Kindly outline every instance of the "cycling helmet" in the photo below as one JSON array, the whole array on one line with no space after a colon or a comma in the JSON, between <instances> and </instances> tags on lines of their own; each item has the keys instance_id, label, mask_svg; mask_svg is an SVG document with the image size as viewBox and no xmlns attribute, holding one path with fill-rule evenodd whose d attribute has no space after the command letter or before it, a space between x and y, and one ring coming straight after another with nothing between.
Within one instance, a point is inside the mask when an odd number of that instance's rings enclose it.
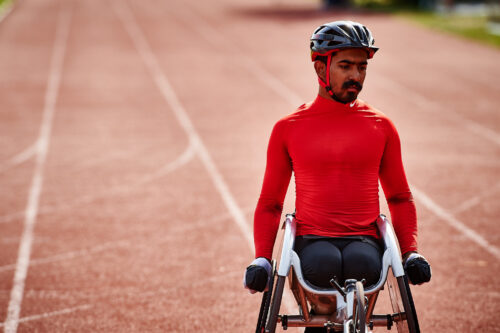
<instances>
[{"instance_id":1,"label":"cycling helmet","mask_svg":"<svg viewBox=\"0 0 500 333\"><path fill-rule=\"evenodd\" d=\"M372 58L374 53L379 49L373 46L374 40L370 31L366 27L359 23L351 21L335 21L323 25L317 28L312 35L310 46L312 59L314 62L318 55L326 56L340 49L347 48L363 48L367 50L368 54L368 58Z\"/></svg>"},{"instance_id":2,"label":"cycling helmet","mask_svg":"<svg viewBox=\"0 0 500 333\"><path fill-rule=\"evenodd\" d=\"M370 31L366 27L359 23L351 21L335 21L323 25L317 28L312 35L310 41L311 57L314 62L318 56L327 56L327 61L326 65L329 70L331 62L331 54L345 48L362 48L366 50L368 54L368 59L371 59L378 48L373 46L374 39ZM330 71L326 70L326 82L318 77L319 84L326 89L330 96L335 97L330 85Z\"/></svg>"}]
</instances>

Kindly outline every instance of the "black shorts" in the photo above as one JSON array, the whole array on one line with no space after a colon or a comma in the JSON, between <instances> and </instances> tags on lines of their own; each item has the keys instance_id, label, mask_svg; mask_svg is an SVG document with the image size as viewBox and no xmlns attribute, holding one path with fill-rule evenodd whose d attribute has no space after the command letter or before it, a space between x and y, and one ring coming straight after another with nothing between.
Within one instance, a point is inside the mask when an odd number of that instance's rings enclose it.
<instances>
[{"instance_id":1,"label":"black shorts","mask_svg":"<svg viewBox=\"0 0 500 333\"><path fill-rule=\"evenodd\" d=\"M294 248L298 255L301 261L301 266L305 279L312 284L318 287L327 288L331 288L330 280L336 277L338 282L343 286L345 279L354 279L359 280L366 279L366 287L376 284L379 279L382 267L382 261L383 247L377 239L369 236L358 236L342 238L328 238L310 235L296 237Z\"/></svg>"}]
</instances>

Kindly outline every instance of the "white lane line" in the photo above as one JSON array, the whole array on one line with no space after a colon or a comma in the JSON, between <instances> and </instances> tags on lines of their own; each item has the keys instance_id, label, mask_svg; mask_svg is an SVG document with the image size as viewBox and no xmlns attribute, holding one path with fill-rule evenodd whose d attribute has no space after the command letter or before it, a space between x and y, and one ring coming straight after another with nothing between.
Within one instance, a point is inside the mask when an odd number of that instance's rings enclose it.
<instances>
[{"instance_id":1,"label":"white lane line","mask_svg":"<svg viewBox=\"0 0 500 333\"><path fill-rule=\"evenodd\" d=\"M435 214L444 220L455 229L498 258L500 253L498 249L490 244L476 232L471 229L433 201L429 197L428 195L412 186L412 193L415 189L415 194L425 206ZM230 44L233 51L236 47L235 43L228 43L229 38L219 31L216 30L209 25L209 23L202 18L199 12L196 25L189 25L196 28L204 38L208 38L211 44L220 47L226 48ZM297 94L284 85L279 87L280 95L293 107L297 107L297 101L301 99ZM252 71L268 87L276 91L274 85L274 80L266 79L273 76L254 61L251 61L254 66L262 68L258 72ZM424 97L412 92L408 90L411 98L415 102L427 107L438 107ZM500 143L499 137L494 133L497 136L490 136L491 132L484 137L490 139L496 143ZM384 78L384 82L391 84L393 88L403 89L391 80ZM209 33L202 33L203 30L211 32ZM191 6L193 12L198 11ZM260 75L259 72L266 73L266 75Z\"/></svg>"},{"instance_id":2,"label":"white lane line","mask_svg":"<svg viewBox=\"0 0 500 333\"><path fill-rule=\"evenodd\" d=\"M123 302L131 299L132 298L137 298L134 301L136 305L150 302L149 298L161 295L176 294L181 288L185 288L209 290L209 288L202 288L222 281L221 277L218 275L203 279L199 279L194 282L182 281L177 285L170 288L161 288L149 291L139 291L127 292L122 289L114 290L98 293L96 301L102 300L108 303L123 305ZM55 311L20 318L18 323L20 323L44 319L55 316L69 314L73 312L88 310L97 307L97 305L84 304L79 306L71 307ZM239 272L233 271L225 273L225 278L233 279L239 276ZM0 322L0 327L4 327L4 324ZM89 296L85 293L82 293L83 296ZM178 302L177 298L173 301ZM53 290L50 291L52 294Z\"/></svg>"},{"instance_id":3,"label":"white lane line","mask_svg":"<svg viewBox=\"0 0 500 333\"><path fill-rule=\"evenodd\" d=\"M452 212L454 215L465 211L485 201L484 200L484 199L489 197L496 193L500 190L500 183L497 183L496 185L489 189L475 196L470 198L467 200L463 202L458 206L453 209Z\"/></svg>"},{"instance_id":4,"label":"white lane line","mask_svg":"<svg viewBox=\"0 0 500 333\"><path fill-rule=\"evenodd\" d=\"M129 247L134 244L136 248L140 248L142 243L147 248L151 247L152 242L161 241L159 242L169 241L167 236L155 234L151 235L149 234L140 234L139 237L143 236L148 238L148 241L144 243L137 242L135 237L132 237L104 243L91 247L53 255L45 257L30 260L29 265L31 267L39 265L48 264L60 261L73 259L81 257L88 257L94 254L121 247ZM208 218L199 220L189 223L183 224L169 231L175 235L188 233L203 226L216 224L222 221L231 219L232 217L228 212ZM0 266L0 273L10 271L16 268L16 264L9 264ZM247 214L253 211L254 207L247 207L242 210L246 214Z\"/></svg>"},{"instance_id":5,"label":"white lane line","mask_svg":"<svg viewBox=\"0 0 500 333\"><path fill-rule=\"evenodd\" d=\"M124 184L113 187L101 193L88 195L80 197L72 203L68 204L51 206L51 211L58 210L63 210L58 207L66 207L73 208L75 205L89 203L97 199L102 198L107 196L123 194L134 190L166 175L175 171L186 164L191 161L195 154L195 147L191 142L186 149L174 160L166 164L152 173L147 174L130 184Z\"/></svg>"},{"instance_id":6,"label":"white lane line","mask_svg":"<svg viewBox=\"0 0 500 333\"><path fill-rule=\"evenodd\" d=\"M19 319L18 322L21 323L37 320L44 319L49 317L67 314L77 311L87 310L93 307L90 305L79 305L81 306L72 307L59 310L40 314L37 315L27 316ZM0 322L0 327L5 327L6 330L6 324Z\"/></svg>"},{"instance_id":7,"label":"white lane line","mask_svg":"<svg viewBox=\"0 0 500 333\"><path fill-rule=\"evenodd\" d=\"M195 149L194 145L190 143L188 146L181 155L180 155L174 160L166 164L161 168L155 172L146 175L137 182L132 185L135 187L137 187L153 181L175 171L183 166L193 159L195 155Z\"/></svg>"},{"instance_id":8,"label":"white lane line","mask_svg":"<svg viewBox=\"0 0 500 333\"><path fill-rule=\"evenodd\" d=\"M125 247L130 246L131 242L126 240L120 240L122 241L109 242L95 246L91 248L68 252L46 257L32 260L29 262L29 266L32 267L38 265L51 263L59 261L73 259L78 257L82 257L89 256L93 254L105 251L111 249L121 247ZM15 264L6 265L0 266L0 273L14 269L16 266Z\"/></svg>"},{"instance_id":9,"label":"white lane line","mask_svg":"<svg viewBox=\"0 0 500 333\"><path fill-rule=\"evenodd\" d=\"M200 279L194 283L186 283L186 285L181 285L174 287L165 289L164 287L157 290L149 291L144 291L136 293L124 293L122 289L115 292L109 292L105 294L99 294L100 297L105 299L106 302L110 302L122 304L126 300L130 299L130 297L136 297L140 304L150 302L150 300L144 298L155 297L159 295L172 294L179 290L179 288L201 288L221 281L221 276L213 276L206 279ZM88 310L95 307L89 304L85 304L79 306L71 307L55 311L23 317L19 319L19 323L21 323L49 318L55 316L65 315L74 312ZM239 276L238 272L233 271L225 274L225 278L231 279ZM0 323L0 327L4 327L5 323ZM205 290L209 290L206 287Z\"/></svg>"},{"instance_id":10,"label":"white lane line","mask_svg":"<svg viewBox=\"0 0 500 333\"><path fill-rule=\"evenodd\" d=\"M25 212L23 231L21 238L13 283L10 296L4 330L5 333L11 333L16 332L19 320L19 316L23 297L25 281L27 274L31 252L31 248L34 236L34 230L43 180L43 171L45 162L49 147L52 125L60 83L64 56L71 18L71 14L70 10L66 9L60 11L56 29L56 34L50 67L47 88L45 96L43 114L36 153L36 163L27 205Z\"/></svg>"},{"instance_id":11,"label":"white lane line","mask_svg":"<svg viewBox=\"0 0 500 333\"><path fill-rule=\"evenodd\" d=\"M79 197L73 201L68 203L45 206L39 209L38 215L46 214L54 212L58 212L75 208L78 205L87 204L100 198L127 193L132 191L143 185L147 184L172 172L186 164L194 157L195 150L193 145L189 144L187 148L174 160L166 164L150 174L146 174L135 182L130 184L124 184L107 189L107 190L97 194L86 195ZM2 216L0 216L0 224L13 222L19 220L23 215L22 211Z\"/></svg>"},{"instance_id":12,"label":"white lane line","mask_svg":"<svg viewBox=\"0 0 500 333\"><path fill-rule=\"evenodd\" d=\"M0 166L0 173L2 173L10 169L11 168L21 164L27 161L35 155L38 149L39 144L38 141L32 145L27 148L18 154L12 157L1 165Z\"/></svg>"},{"instance_id":13,"label":"white lane line","mask_svg":"<svg viewBox=\"0 0 500 333\"><path fill-rule=\"evenodd\" d=\"M254 75L269 88L286 101L295 109L302 104L302 98L291 90L279 79L272 75L268 72L250 57L243 52L241 50L238 59L238 63L245 66L249 72ZM197 14L196 24L192 24L188 22L183 22L188 26L195 29L203 38L215 48L227 48L227 40L224 40L224 35L215 30L202 16L198 9L185 2L192 12ZM285 309L289 311L294 311L297 307L293 296L290 290L285 289L282 300ZM241 229L245 237L250 238L249 243L250 249L254 250L253 237L253 232ZM237 49L237 45L233 43L231 46L231 51ZM178 20L183 16L177 15Z\"/></svg>"},{"instance_id":14,"label":"white lane line","mask_svg":"<svg viewBox=\"0 0 500 333\"><path fill-rule=\"evenodd\" d=\"M500 258L500 249L491 244L485 239L476 232L467 226L466 224L459 220L450 213L436 203L427 195L422 191L418 189L414 186L411 186L411 190L413 194L417 200L436 215L446 222L447 224L461 233L498 259Z\"/></svg>"},{"instance_id":15,"label":"white lane line","mask_svg":"<svg viewBox=\"0 0 500 333\"><path fill-rule=\"evenodd\" d=\"M202 139L194 127L189 117L159 65L157 60L129 8L123 1L113 1L114 8L125 29L131 38L135 47L140 55L156 84L163 97L173 112L195 148L197 153L211 178L224 203L231 214L235 222L242 232L246 241L253 248L252 232L246 221L244 214L231 193L229 188L218 170L207 149Z\"/></svg>"},{"instance_id":16,"label":"white lane line","mask_svg":"<svg viewBox=\"0 0 500 333\"><path fill-rule=\"evenodd\" d=\"M190 8L190 11L195 12L199 18L200 22L196 24L192 24L192 22L188 21L180 15L176 16L176 18L184 21L184 24L197 32L208 42L215 48L219 48L226 49L233 52L236 50L238 51L238 65L244 65L250 73L251 73L263 82L269 88L295 108L297 108L303 104L303 99L291 90L279 79L269 73L252 58L242 51L238 49L238 46L234 43L229 44L223 34L214 29L202 15L199 10L187 2L185 2L185 5ZM230 49L227 45L231 45Z\"/></svg>"},{"instance_id":17,"label":"white lane line","mask_svg":"<svg viewBox=\"0 0 500 333\"><path fill-rule=\"evenodd\" d=\"M394 94L394 91L397 91L397 95L404 97L419 107L423 111L432 112L436 112L447 117L476 135L496 144L496 145L500 145L500 136L497 132L461 115L451 110L448 110L446 106L430 100L429 98L422 95L396 81L382 75L378 75L377 78L379 86Z\"/></svg>"}]
</instances>

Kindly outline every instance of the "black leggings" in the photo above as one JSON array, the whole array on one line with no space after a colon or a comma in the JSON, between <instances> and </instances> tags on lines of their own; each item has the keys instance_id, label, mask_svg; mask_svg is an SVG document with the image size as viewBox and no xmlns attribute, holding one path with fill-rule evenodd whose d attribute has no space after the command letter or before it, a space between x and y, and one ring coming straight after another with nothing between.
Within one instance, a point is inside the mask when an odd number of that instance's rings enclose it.
<instances>
[{"instance_id":1,"label":"black leggings","mask_svg":"<svg viewBox=\"0 0 500 333\"><path fill-rule=\"evenodd\" d=\"M297 236L295 243L295 249L301 261L301 266L304 276L309 282L318 287L331 288L330 280L337 276L337 281L343 286L345 279L367 280L365 286L369 286L377 283L379 279L382 266L382 249L378 241L371 237L339 238L320 238L313 236Z\"/></svg>"}]
</instances>

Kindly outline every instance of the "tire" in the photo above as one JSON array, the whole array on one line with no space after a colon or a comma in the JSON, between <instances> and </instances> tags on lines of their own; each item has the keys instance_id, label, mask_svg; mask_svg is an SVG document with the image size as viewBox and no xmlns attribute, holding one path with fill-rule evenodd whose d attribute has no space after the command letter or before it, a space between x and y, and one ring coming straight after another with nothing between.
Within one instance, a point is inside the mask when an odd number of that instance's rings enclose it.
<instances>
[{"instance_id":1,"label":"tire","mask_svg":"<svg viewBox=\"0 0 500 333\"><path fill-rule=\"evenodd\" d=\"M417 315L407 278L404 276L396 278L392 275L392 271L390 269L388 276L387 281L391 302L392 308L395 314L400 314L404 317L394 322L398 333L420 333Z\"/></svg>"},{"instance_id":2,"label":"tire","mask_svg":"<svg viewBox=\"0 0 500 333\"><path fill-rule=\"evenodd\" d=\"M405 276L397 278L398 284L401 294L401 296L406 315L406 321L408 325L409 331L411 333L420 333L417 315L407 277Z\"/></svg>"},{"instance_id":3,"label":"tire","mask_svg":"<svg viewBox=\"0 0 500 333\"><path fill-rule=\"evenodd\" d=\"M257 324L255 333L264 333L266 324L268 319L269 310L271 298L273 290L275 280L276 272L276 263L273 259L272 264L273 269L272 270L270 280L269 278L268 290L263 293Z\"/></svg>"},{"instance_id":4,"label":"tire","mask_svg":"<svg viewBox=\"0 0 500 333\"><path fill-rule=\"evenodd\" d=\"M365 301L364 288L362 283L359 280L356 284L356 306L354 319L353 324L354 322L354 333L366 333L366 322Z\"/></svg>"},{"instance_id":5,"label":"tire","mask_svg":"<svg viewBox=\"0 0 500 333\"><path fill-rule=\"evenodd\" d=\"M267 333L274 333L277 325L278 315L280 308L283 293L285 282L286 277L278 276L274 290L274 293L272 299L272 304L271 302L269 317L265 331Z\"/></svg>"}]
</instances>

